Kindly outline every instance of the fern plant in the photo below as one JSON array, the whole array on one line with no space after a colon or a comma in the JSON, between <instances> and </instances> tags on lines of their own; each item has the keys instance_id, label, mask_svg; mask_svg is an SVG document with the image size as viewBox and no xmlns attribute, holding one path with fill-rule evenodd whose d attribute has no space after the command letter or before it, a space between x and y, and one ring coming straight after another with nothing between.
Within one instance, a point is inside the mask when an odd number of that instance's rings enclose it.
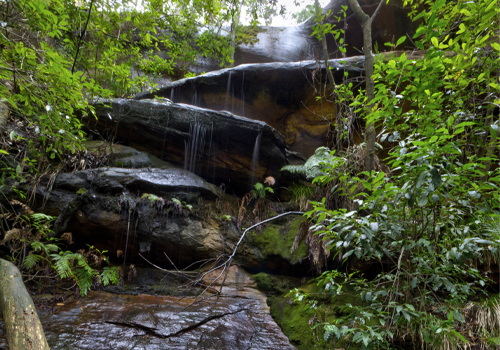
<instances>
[{"instance_id":1,"label":"fern plant","mask_svg":"<svg viewBox=\"0 0 500 350\"><path fill-rule=\"evenodd\" d=\"M81 295L86 295L94 283L106 285L112 283L119 283L120 278L117 267L106 267L99 273L100 266L103 261L108 261L105 255L106 251L101 251L90 245L86 251L82 250L78 253L62 250L60 244L65 240L71 245L71 233L65 233L59 238L49 237L52 232L51 227L56 217L40 213L35 213L25 204L13 200L10 205L22 208L18 215L8 215L4 216L10 221L9 225L13 228L8 231L0 242L0 245L8 243L12 254L12 260L17 262L29 273L44 271L45 274L53 275L57 274L61 280L71 279L78 285Z\"/></svg>"},{"instance_id":2,"label":"fern plant","mask_svg":"<svg viewBox=\"0 0 500 350\"><path fill-rule=\"evenodd\" d=\"M270 187L265 187L262 183L258 182L254 185L255 190L252 190L252 195L253 193L254 198L261 198L261 199L265 198L267 193L274 193L274 190Z\"/></svg>"},{"instance_id":3,"label":"fern plant","mask_svg":"<svg viewBox=\"0 0 500 350\"><path fill-rule=\"evenodd\" d=\"M311 157L302 165L287 165L282 167L281 171L288 171L292 173L297 173L306 175L307 179L312 179L325 174L322 170L323 167L322 164L329 163L333 156L335 151L330 151L330 149L326 147L319 147Z\"/></svg>"}]
</instances>

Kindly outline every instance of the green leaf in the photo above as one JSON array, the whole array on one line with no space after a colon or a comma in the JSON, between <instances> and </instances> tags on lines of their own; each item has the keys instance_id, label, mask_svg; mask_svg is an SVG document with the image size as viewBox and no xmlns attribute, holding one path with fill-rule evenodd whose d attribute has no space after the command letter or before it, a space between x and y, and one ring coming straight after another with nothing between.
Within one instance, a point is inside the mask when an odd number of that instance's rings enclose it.
<instances>
[{"instance_id":1,"label":"green leaf","mask_svg":"<svg viewBox=\"0 0 500 350\"><path fill-rule=\"evenodd\" d=\"M452 310L452 312L451 312L453 316L453 318L459 322L464 323L465 321L465 320L461 313L457 310Z\"/></svg>"},{"instance_id":2,"label":"green leaf","mask_svg":"<svg viewBox=\"0 0 500 350\"><path fill-rule=\"evenodd\" d=\"M399 38L396 44L396 46L398 46L403 43L406 39L406 36L403 36Z\"/></svg>"},{"instance_id":3,"label":"green leaf","mask_svg":"<svg viewBox=\"0 0 500 350\"><path fill-rule=\"evenodd\" d=\"M468 194L472 197L478 199L482 196L481 195L479 192L475 191L469 191Z\"/></svg>"},{"instance_id":4,"label":"green leaf","mask_svg":"<svg viewBox=\"0 0 500 350\"><path fill-rule=\"evenodd\" d=\"M428 173L429 172L425 171L421 173L417 181L416 188L420 188L425 180Z\"/></svg>"},{"instance_id":5,"label":"green leaf","mask_svg":"<svg viewBox=\"0 0 500 350\"><path fill-rule=\"evenodd\" d=\"M411 319L411 318L409 313L407 311L403 310L402 309L402 313L405 318L409 323Z\"/></svg>"},{"instance_id":6,"label":"green leaf","mask_svg":"<svg viewBox=\"0 0 500 350\"><path fill-rule=\"evenodd\" d=\"M437 168L433 167L432 166L430 173L431 171L431 176L433 186L434 184L434 189L437 189L441 183L441 177Z\"/></svg>"},{"instance_id":7,"label":"green leaf","mask_svg":"<svg viewBox=\"0 0 500 350\"><path fill-rule=\"evenodd\" d=\"M438 48L439 47L439 43L437 38L436 37L432 37L431 40L431 41L434 46L434 47Z\"/></svg>"},{"instance_id":8,"label":"green leaf","mask_svg":"<svg viewBox=\"0 0 500 350\"><path fill-rule=\"evenodd\" d=\"M421 207L425 206L428 202L428 195L427 195L424 193L419 199L417 204Z\"/></svg>"}]
</instances>

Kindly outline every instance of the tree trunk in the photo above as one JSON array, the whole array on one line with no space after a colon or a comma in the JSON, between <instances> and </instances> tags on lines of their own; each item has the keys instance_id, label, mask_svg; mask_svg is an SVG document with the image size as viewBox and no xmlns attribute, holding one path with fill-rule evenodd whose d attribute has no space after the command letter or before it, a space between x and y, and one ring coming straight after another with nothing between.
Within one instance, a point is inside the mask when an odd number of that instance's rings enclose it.
<instances>
[{"instance_id":1,"label":"tree trunk","mask_svg":"<svg viewBox=\"0 0 500 350\"><path fill-rule=\"evenodd\" d=\"M367 98L369 102L374 98L374 85L372 77L373 73L373 62L374 60L372 52L372 37L371 28L372 22L383 3L384 0L381 1L371 18L363 11L357 0L348 0L349 4L362 28L363 34L363 51L365 55L366 85L366 90ZM366 136L366 146L365 171L371 172L374 167L375 141L375 129L373 123L366 122L365 130ZM369 103L366 109L371 110L373 106Z\"/></svg>"},{"instance_id":2,"label":"tree trunk","mask_svg":"<svg viewBox=\"0 0 500 350\"><path fill-rule=\"evenodd\" d=\"M2 311L10 350L49 350L42 326L32 300L25 287L19 270L10 262L0 259L0 310Z\"/></svg>"},{"instance_id":3,"label":"tree trunk","mask_svg":"<svg viewBox=\"0 0 500 350\"><path fill-rule=\"evenodd\" d=\"M329 57L327 44L326 35L323 35L321 40L322 42L322 47L324 58L324 62L326 71L331 88L333 94L335 90L335 81L332 73L329 66ZM320 8L319 1L315 0L315 5L317 13L318 12Z\"/></svg>"},{"instance_id":4,"label":"tree trunk","mask_svg":"<svg viewBox=\"0 0 500 350\"><path fill-rule=\"evenodd\" d=\"M234 3L235 9L234 7L232 15L231 32L231 42L230 44L232 48L231 56L231 60L235 61L234 60L234 56L236 47L236 41L235 43L236 35L236 30L240 20L241 9L243 5L245 0L241 0L241 2L238 7L237 2L238 4L237 0L234 0L233 5ZM232 62L230 66L234 66L234 62Z\"/></svg>"}]
</instances>

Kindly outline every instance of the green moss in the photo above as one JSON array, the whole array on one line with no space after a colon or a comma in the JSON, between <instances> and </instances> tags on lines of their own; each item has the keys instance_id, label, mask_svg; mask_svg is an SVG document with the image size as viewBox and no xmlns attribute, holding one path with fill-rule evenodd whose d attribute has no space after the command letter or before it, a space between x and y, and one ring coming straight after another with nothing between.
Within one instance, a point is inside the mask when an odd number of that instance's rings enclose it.
<instances>
[{"instance_id":1,"label":"green moss","mask_svg":"<svg viewBox=\"0 0 500 350\"><path fill-rule=\"evenodd\" d=\"M287 260L293 264L305 259L308 255L308 248L305 242L301 242L298 249L291 253L291 249L301 223L306 219L303 218L297 218L283 225L271 225L266 227L260 232L252 232L249 237L250 239L250 243L260 249L265 259L275 256L279 256Z\"/></svg>"},{"instance_id":2,"label":"green moss","mask_svg":"<svg viewBox=\"0 0 500 350\"><path fill-rule=\"evenodd\" d=\"M252 45L260 40L257 37L258 33L263 32L267 31L266 30L260 27L256 26L239 26L237 29L237 44L250 44Z\"/></svg>"},{"instance_id":3,"label":"green moss","mask_svg":"<svg viewBox=\"0 0 500 350\"><path fill-rule=\"evenodd\" d=\"M256 283L259 289L265 292L270 293L286 294L292 289L300 284L299 279L291 277L285 276L276 276L265 273L262 272L252 276Z\"/></svg>"},{"instance_id":4,"label":"green moss","mask_svg":"<svg viewBox=\"0 0 500 350\"><path fill-rule=\"evenodd\" d=\"M298 288L302 291L305 292L316 299L317 308L311 308L306 300L300 303L294 303L292 298L285 297L286 293L284 293L279 296L269 296L267 300L272 317L281 328L292 344L300 350L319 349L337 349L342 348L346 349L349 345L345 341L333 342L327 343L324 339L324 331L321 323L332 323L341 313L341 308L347 303L356 303L356 298L354 293L347 293L340 296L331 297L325 293L320 293L320 289L316 283L309 283ZM359 348L351 344L350 349L355 350ZM313 326L310 326L310 321Z\"/></svg>"}]
</instances>

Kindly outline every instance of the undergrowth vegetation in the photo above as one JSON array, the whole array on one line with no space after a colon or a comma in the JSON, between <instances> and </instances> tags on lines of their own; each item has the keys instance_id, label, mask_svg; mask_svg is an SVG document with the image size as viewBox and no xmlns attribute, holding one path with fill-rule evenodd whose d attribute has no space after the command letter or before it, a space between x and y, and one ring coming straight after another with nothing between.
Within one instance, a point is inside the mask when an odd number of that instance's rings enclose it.
<instances>
[{"instance_id":1,"label":"undergrowth vegetation","mask_svg":"<svg viewBox=\"0 0 500 350\"><path fill-rule=\"evenodd\" d=\"M60 238L55 238L51 229L56 217L34 212L26 205L16 200L11 200L9 204L16 214L7 213L3 207L1 216L2 228L8 227L0 243L0 248L5 251L13 262L17 264L21 271L25 273L28 280L35 282L41 289L57 285L61 288L69 288L85 296L91 288L119 283L120 277L118 267L102 266L103 262L107 263L106 251L101 251L89 245L87 250L82 249L77 252L65 251L65 247L73 243L71 232L63 233ZM67 283L68 279L73 281L72 285Z\"/></svg>"},{"instance_id":2,"label":"undergrowth vegetation","mask_svg":"<svg viewBox=\"0 0 500 350\"><path fill-rule=\"evenodd\" d=\"M498 266L500 249L499 202L499 137L498 116L500 103L498 26L499 10L497 1L411 1L413 18L421 23L409 44L423 51L419 59L408 59L405 53L376 58L374 74L375 98L368 102L362 92L355 98L339 95L340 100L378 129L378 142L391 150L384 162L387 167L370 172L349 171L346 160L353 158L353 148L332 153L318 164L314 181L342 199L340 205L332 205L327 196L312 203L314 208L306 214L310 221L307 235L320 237L323 247L341 263L335 270L326 270L317 281L333 301L354 290L359 299L356 303L346 303L335 317L322 323L325 340L338 343L347 341L364 349L397 348L445 349L492 348L498 343L499 298L490 293L498 293L498 277L492 274L492 266ZM319 307L313 296L296 289L292 294L297 302L307 302L313 308ZM397 44L408 40L403 36Z\"/></svg>"}]
</instances>

